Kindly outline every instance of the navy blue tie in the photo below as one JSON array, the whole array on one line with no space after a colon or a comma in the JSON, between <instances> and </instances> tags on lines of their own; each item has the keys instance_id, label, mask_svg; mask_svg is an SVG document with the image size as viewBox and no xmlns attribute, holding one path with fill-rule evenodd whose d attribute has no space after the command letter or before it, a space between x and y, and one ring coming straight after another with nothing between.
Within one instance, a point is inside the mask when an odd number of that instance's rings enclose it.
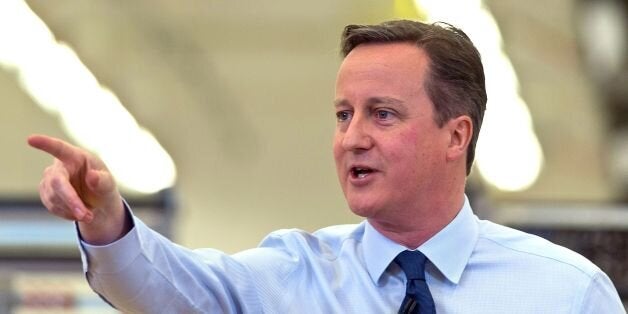
<instances>
[{"instance_id":1,"label":"navy blue tie","mask_svg":"<svg viewBox=\"0 0 628 314\"><path fill-rule=\"evenodd\" d=\"M425 314L435 314L435 305L425 279L425 264L427 259L420 251L403 251L395 258L395 262L400 266L406 275L407 279L406 294L398 313Z\"/></svg>"}]
</instances>

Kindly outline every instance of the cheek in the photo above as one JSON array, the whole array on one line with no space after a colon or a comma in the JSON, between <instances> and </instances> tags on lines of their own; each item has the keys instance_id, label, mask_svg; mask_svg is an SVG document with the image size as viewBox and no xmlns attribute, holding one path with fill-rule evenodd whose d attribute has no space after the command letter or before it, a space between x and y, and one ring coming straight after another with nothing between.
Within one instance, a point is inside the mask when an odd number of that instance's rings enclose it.
<instances>
[{"instance_id":1,"label":"cheek","mask_svg":"<svg viewBox=\"0 0 628 314\"><path fill-rule=\"evenodd\" d=\"M397 134L397 140L388 142L388 146L389 158L388 162L394 165L397 172L397 176L401 182L406 182L406 184L415 180L423 173L433 165L430 153L432 144L428 141L422 140L415 131L407 131Z\"/></svg>"},{"instance_id":2,"label":"cheek","mask_svg":"<svg viewBox=\"0 0 628 314\"><path fill-rule=\"evenodd\" d=\"M406 163L411 162L417 159L422 154L422 150L420 146L420 142L416 132L409 130L399 133L394 137L395 139L388 142L389 147L388 151L390 152L391 158L398 162Z\"/></svg>"}]
</instances>

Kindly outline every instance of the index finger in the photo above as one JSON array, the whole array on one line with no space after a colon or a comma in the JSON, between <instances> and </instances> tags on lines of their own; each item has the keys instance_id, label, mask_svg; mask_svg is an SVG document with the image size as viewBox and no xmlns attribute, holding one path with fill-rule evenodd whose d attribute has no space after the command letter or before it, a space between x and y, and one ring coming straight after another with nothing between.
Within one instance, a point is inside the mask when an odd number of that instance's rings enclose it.
<instances>
[{"instance_id":1,"label":"index finger","mask_svg":"<svg viewBox=\"0 0 628 314\"><path fill-rule=\"evenodd\" d=\"M70 144L59 139L49 136L36 134L28 137L28 144L33 147L48 153L63 162L71 162L75 160L76 152L77 148Z\"/></svg>"}]
</instances>

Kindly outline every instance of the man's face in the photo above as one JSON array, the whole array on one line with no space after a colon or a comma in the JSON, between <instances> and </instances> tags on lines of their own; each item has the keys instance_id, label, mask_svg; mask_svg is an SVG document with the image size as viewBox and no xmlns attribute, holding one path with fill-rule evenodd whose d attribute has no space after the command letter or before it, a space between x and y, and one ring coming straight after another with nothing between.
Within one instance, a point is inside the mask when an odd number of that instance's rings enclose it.
<instances>
[{"instance_id":1,"label":"man's face","mask_svg":"<svg viewBox=\"0 0 628 314\"><path fill-rule=\"evenodd\" d=\"M439 128L434 119L434 107L423 87L429 63L427 55L420 49L410 43L391 43L387 44L366 44L357 46L344 60L339 70L336 85L335 102L337 121L333 147L338 177L349 206L355 214L369 218L386 220L399 219L413 213L413 207L421 206L422 201L427 199L443 180L449 134L446 128Z\"/></svg>"}]
</instances>

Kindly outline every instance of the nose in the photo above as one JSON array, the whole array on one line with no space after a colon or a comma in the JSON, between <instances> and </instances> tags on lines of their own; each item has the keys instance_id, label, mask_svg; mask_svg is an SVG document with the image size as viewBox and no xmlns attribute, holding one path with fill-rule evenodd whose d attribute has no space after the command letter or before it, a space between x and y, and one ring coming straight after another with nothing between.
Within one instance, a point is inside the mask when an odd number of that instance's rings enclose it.
<instances>
[{"instance_id":1,"label":"nose","mask_svg":"<svg viewBox=\"0 0 628 314\"><path fill-rule=\"evenodd\" d=\"M366 150L370 149L373 145L373 140L369 131L368 122L362 117L356 115L350 120L349 124L345 130L342 139L342 148L348 151Z\"/></svg>"}]
</instances>

